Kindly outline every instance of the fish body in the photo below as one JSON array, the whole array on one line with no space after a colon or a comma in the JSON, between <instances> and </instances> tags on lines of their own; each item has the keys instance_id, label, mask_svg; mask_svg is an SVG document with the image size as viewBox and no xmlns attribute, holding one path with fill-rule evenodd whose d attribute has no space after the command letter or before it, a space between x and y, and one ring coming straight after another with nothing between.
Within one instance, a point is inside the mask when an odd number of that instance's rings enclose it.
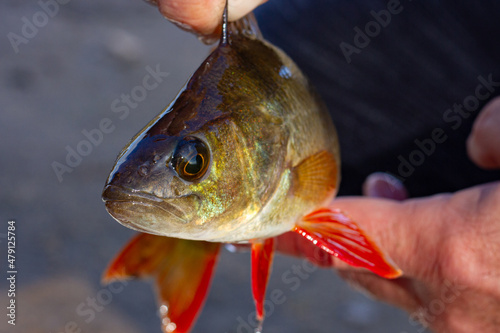
<instances>
[{"instance_id":1,"label":"fish body","mask_svg":"<svg viewBox=\"0 0 500 333\"><path fill-rule=\"evenodd\" d=\"M158 287L163 332L188 332L204 302L221 243L250 242L252 250L252 288L258 320L261 324L264 317L263 303L274 251L275 237L288 232L295 232L326 252L353 265L367 268L384 277L395 278L402 273L378 248L353 221L341 212L323 207L334 198L339 184L340 160L336 130L325 107L299 69L285 53L262 38L252 14L230 25L224 19L222 37L218 46L199 67L173 102L130 141L120 154L106 182L103 197L108 212L123 225L142 232L129 243L111 264L105 275L106 280L134 277L154 276Z\"/></svg>"}]
</instances>

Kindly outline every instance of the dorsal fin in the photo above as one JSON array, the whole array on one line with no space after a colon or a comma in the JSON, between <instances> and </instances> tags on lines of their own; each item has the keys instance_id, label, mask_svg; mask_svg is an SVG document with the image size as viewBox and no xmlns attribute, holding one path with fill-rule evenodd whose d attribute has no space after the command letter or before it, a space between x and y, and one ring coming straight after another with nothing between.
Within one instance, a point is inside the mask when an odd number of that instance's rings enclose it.
<instances>
[{"instance_id":1,"label":"dorsal fin","mask_svg":"<svg viewBox=\"0 0 500 333\"><path fill-rule=\"evenodd\" d=\"M222 19L222 32L220 42L220 46L228 45L231 41L231 35L244 35L244 36L256 39L261 39L263 38L254 15L253 12L250 13L236 21L232 22L228 22L228 0L226 3L223 14Z\"/></svg>"}]
</instances>

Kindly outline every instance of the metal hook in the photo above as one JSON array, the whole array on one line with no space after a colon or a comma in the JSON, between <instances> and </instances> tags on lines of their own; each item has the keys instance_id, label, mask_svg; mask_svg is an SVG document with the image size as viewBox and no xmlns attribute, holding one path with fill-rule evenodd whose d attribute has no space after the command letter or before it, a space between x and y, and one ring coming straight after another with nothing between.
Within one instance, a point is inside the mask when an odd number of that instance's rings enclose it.
<instances>
[{"instance_id":1,"label":"metal hook","mask_svg":"<svg viewBox=\"0 0 500 333\"><path fill-rule=\"evenodd\" d=\"M222 33L220 43L220 45L227 45L228 41L228 0L226 0L226 2L223 13L222 20Z\"/></svg>"}]
</instances>

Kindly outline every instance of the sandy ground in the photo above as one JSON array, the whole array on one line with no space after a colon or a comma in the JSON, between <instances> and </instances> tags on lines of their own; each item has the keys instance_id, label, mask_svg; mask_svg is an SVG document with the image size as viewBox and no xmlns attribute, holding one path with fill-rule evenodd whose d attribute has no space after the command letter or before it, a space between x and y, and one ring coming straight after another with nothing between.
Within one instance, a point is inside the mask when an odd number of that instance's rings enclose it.
<instances>
[{"instance_id":1,"label":"sandy ground","mask_svg":"<svg viewBox=\"0 0 500 333\"><path fill-rule=\"evenodd\" d=\"M170 102L207 53L207 48L194 37L178 29L162 18L155 9L138 0L90 2L74 0L58 7L58 12L44 22L42 5L35 1L4 1L0 3L2 37L0 43L1 162L0 183L0 245L2 276L0 287L0 331L5 332L127 332L160 332L153 291L147 282L130 282L125 285L102 286L100 277L108 262L134 233L115 222L106 212L100 197L104 182L117 154L130 138ZM343 333L364 332L411 333L422 332L404 312L372 300L353 290L331 271L318 269L306 276L295 276L294 284L282 276L294 276L293 267L303 263L299 260L277 256L268 291L281 289L287 301L269 310L264 332L330 332ZM241 322L246 321L253 310L250 288L249 254L235 254L223 252L208 300L193 332L250 332ZM8 219L16 220L16 326L7 324L6 241ZM126 115L113 112L113 102L142 84L149 67L166 72L157 86ZM87 156L72 161L71 170L57 176L53 163L67 164L68 150L86 149ZM90 147L83 147L84 132L101 127L103 121L108 122L106 133ZM37 22L39 28L24 31L29 36L14 48L8 37L11 32L22 36L26 22Z\"/></svg>"}]
</instances>

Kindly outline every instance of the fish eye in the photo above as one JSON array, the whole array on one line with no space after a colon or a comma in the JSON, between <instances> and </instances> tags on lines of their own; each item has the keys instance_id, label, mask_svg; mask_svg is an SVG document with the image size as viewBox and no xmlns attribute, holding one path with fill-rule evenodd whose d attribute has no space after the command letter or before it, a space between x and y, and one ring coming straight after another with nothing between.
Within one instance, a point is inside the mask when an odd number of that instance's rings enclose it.
<instances>
[{"instance_id":1,"label":"fish eye","mask_svg":"<svg viewBox=\"0 0 500 333\"><path fill-rule=\"evenodd\" d=\"M172 165L181 179L192 182L200 179L207 171L210 159L209 149L205 143L199 139L194 137L186 137L180 141L175 150L171 162Z\"/></svg>"}]
</instances>

